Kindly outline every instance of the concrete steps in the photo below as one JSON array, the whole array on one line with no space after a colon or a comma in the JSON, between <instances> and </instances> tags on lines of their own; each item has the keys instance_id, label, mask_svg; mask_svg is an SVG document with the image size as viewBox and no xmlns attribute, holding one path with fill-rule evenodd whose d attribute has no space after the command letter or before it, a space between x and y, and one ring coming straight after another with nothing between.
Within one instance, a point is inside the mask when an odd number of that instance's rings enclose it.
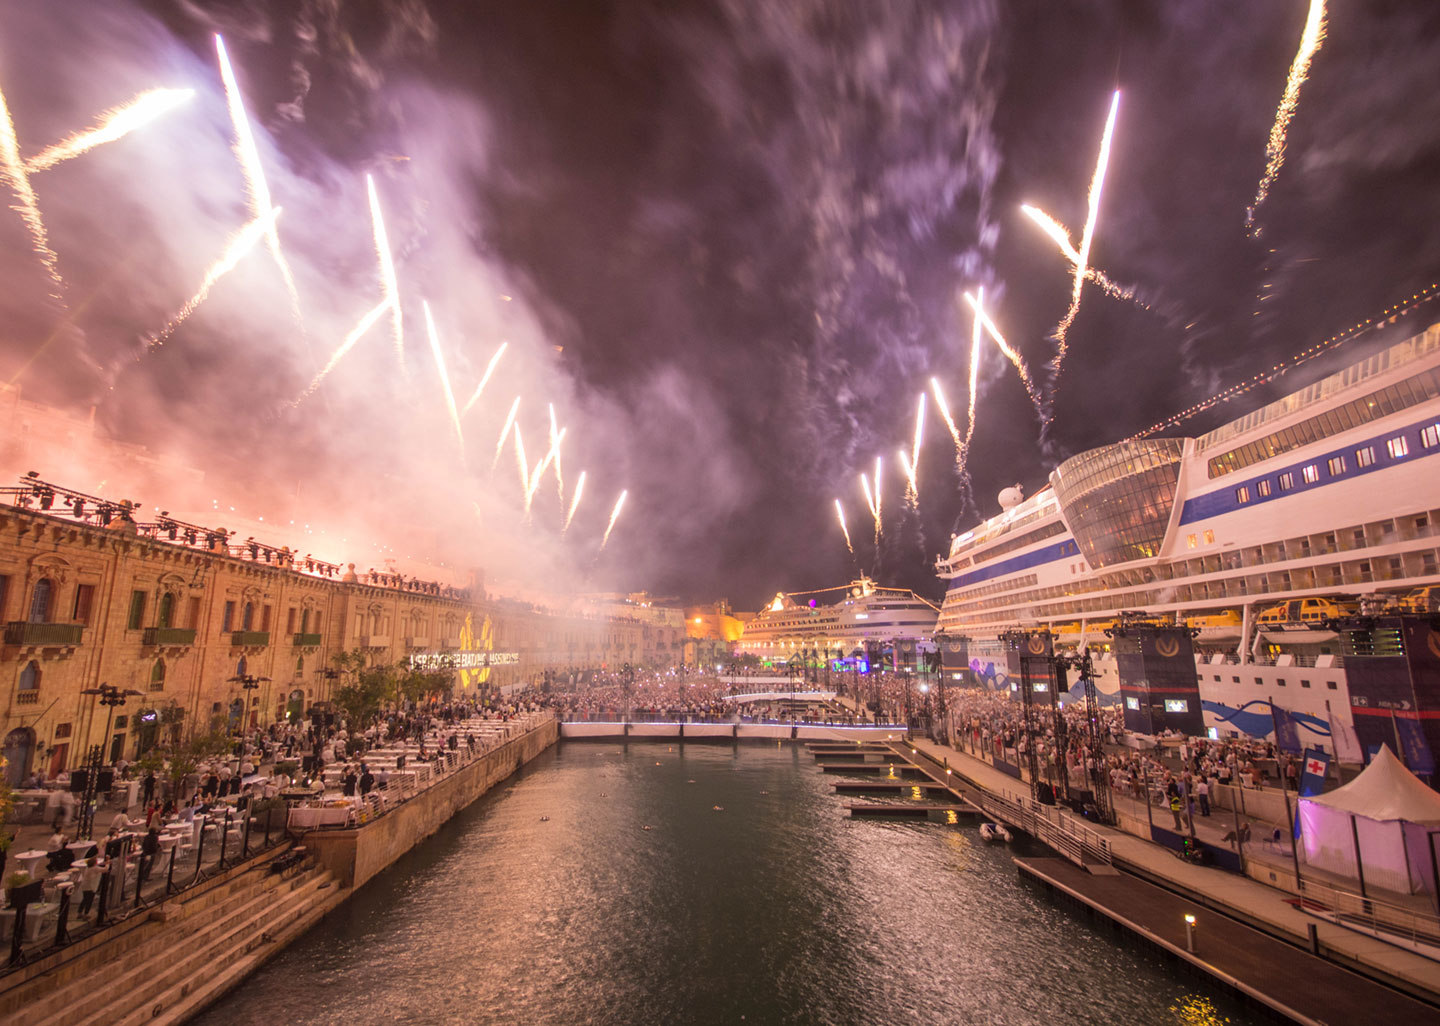
<instances>
[{"instance_id":1,"label":"concrete steps","mask_svg":"<svg viewBox=\"0 0 1440 1026\"><path fill-rule=\"evenodd\" d=\"M302 931L341 900L344 894L324 868L312 867L276 876L261 868L245 874L207 898L203 908L182 910L182 917L141 947L78 978L37 1002L26 1017L27 1026L115 1026L148 1023L177 1014L176 1023L224 991L215 989L240 965L252 967L282 946L281 940Z\"/></svg>"}]
</instances>

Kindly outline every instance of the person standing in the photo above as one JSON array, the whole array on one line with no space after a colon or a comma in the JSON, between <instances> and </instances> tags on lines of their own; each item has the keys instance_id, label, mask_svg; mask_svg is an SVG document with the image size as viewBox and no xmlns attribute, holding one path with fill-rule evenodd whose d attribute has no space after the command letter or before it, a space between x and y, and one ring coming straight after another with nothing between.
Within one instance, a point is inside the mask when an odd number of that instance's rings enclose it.
<instances>
[{"instance_id":1,"label":"person standing","mask_svg":"<svg viewBox=\"0 0 1440 1026\"><path fill-rule=\"evenodd\" d=\"M159 831L157 827L152 826L148 831L142 841L141 848L141 857L139 867L139 882L143 883L148 880L156 855L160 852Z\"/></svg>"},{"instance_id":2,"label":"person standing","mask_svg":"<svg viewBox=\"0 0 1440 1026\"><path fill-rule=\"evenodd\" d=\"M1203 775L1196 780L1195 787L1195 793L1199 808L1201 817L1210 817L1209 788L1209 784Z\"/></svg>"},{"instance_id":3,"label":"person standing","mask_svg":"<svg viewBox=\"0 0 1440 1026\"><path fill-rule=\"evenodd\" d=\"M87 860L80 874L80 886L82 897L79 913L82 917L88 915L93 904L96 892L100 885L104 875L104 864L100 858Z\"/></svg>"}]
</instances>

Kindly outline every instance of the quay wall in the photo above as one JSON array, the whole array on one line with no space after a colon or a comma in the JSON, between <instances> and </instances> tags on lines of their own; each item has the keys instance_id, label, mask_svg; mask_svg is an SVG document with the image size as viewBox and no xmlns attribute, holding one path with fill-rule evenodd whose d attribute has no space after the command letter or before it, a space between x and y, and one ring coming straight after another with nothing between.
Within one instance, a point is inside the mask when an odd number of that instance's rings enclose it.
<instances>
[{"instance_id":1,"label":"quay wall","mask_svg":"<svg viewBox=\"0 0 1440 1026\"><path fill-rule=\"evenodd\" d=\"M414 798L370 823L352 829L311 831L304 835L303 844L347 888L358 888L440 828L445 822L554 744L560 736L557 722L551 719L477 759L427 789Z\"/></svg>"}]
</instances>

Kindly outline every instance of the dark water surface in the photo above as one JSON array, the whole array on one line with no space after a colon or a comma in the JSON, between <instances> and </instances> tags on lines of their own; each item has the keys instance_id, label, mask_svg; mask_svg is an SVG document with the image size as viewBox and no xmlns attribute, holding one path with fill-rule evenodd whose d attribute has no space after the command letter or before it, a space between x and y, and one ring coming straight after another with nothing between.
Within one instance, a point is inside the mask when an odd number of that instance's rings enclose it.
<instances>
[{"instance_id":1,"label":"dark water surface","mask_svg":"<svg viewBox=\"0 0 1440 1026\"><path fill-rule=\"evenodd\" d=\"M850 820L811 757L798 746L570 742L552 750L446 825L197 1021L205 1026L480 1024L639 1026L682 1024L877 1024L1188 1024L1260 1022L1257 1013L1053 904L1019 879L1006 848L983 845L974 826Z\"/></svg>"}]
</instances>

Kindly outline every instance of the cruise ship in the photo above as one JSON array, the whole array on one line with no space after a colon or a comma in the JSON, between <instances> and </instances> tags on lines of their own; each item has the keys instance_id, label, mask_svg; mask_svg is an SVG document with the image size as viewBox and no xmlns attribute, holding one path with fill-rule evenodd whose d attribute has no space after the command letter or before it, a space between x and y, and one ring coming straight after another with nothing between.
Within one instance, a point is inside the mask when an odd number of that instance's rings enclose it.
<instances>
[{"instance_id":1,"label":"cruise ship","mask_svg":"<svg viewBox=\"0 0 1440 1026\"><path fill-rule=\"evenodd\" d=\"M1440 577L1440 332L1439 324L1198 437L1149 438L1126 441L1074 455L1057 466L1042 489L1025 499L1017 486L1001 493L1002 513L953 538L948 555L937 558L937 574L949 583L936 630L954 652L964 637L970 670L991 687L1009 687L998 635L1015 627L1048 627L1061 647L1090 646L1102 695L1118 693L1118 673L1105 631L1123 611L1141 611L1197 627L1196 660L1206 725L1215 735L1271 733L1270 702L1297 713L1305 740L1328 746L1330 717L1351 714L1345 671L1336 636L1323 628L1328 616L1387 607L1434 610Z\"/></svg>"},{"instance_id":2,"label":"cruise ship","mask_svg":"<svg viewBox=\"0 0 1440 1026\"><path fill-rule=\"evenodd\" d=\"M746 625L738 646L741 652L756 654L765 660L786 659L796 653L822 653L838 659L851 656L857 649L890 648L902 661L913 665L918 654L932 650L932 638L939 614L937 607L909 590L878 587L866 576L845 586L811 592L780 593Z\"/></svg>"}]
</instances>

